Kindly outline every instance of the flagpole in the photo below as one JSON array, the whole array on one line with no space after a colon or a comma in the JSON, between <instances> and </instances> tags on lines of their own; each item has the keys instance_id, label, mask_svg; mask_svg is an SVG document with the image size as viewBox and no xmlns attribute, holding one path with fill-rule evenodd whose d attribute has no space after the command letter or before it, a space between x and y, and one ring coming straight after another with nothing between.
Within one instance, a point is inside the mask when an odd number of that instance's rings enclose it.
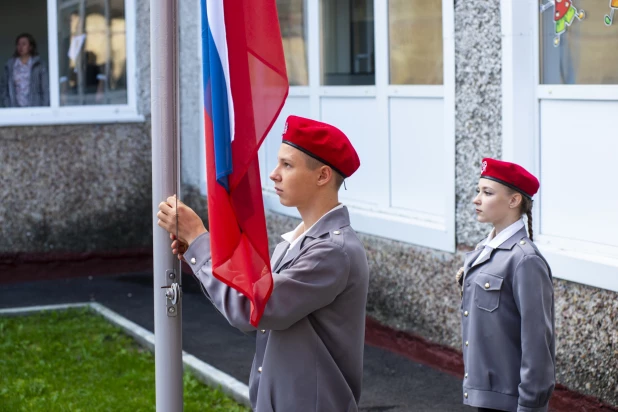
<instances>
[{"instance_id":1,"label":"flagpole","mask_svg":"<svg viewBox=\"0 0 618 412\"><path fill-rule=\"evenodd\" d=\"M179 412L183 411L182 360L182 317L180 293L180 274L176 268L176 260L171 253L169 236L162 228L158 227L156 215L159 203L179 190L178 181L178 127L178 35L177 20L178 0L150 0L151 86L152 158L153 253L154 316L156 391L156 412Z\"/></svg>"}]
</instances>

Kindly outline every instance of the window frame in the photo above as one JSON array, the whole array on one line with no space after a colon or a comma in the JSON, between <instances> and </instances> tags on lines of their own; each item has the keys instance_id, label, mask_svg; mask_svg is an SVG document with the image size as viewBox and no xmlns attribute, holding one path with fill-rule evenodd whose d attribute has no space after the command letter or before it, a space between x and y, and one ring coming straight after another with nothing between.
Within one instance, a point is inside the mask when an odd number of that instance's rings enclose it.
<instances>
[{"instance_id":1,"label":"window frame","mask_svg":"<svg viewBox=\"0 0 618 412\"><path fill-rule=\"evenodd\" d=\"M542 100L618 101L618 85L540 85L539 26L539 12L538 1L529 2L524 6L517 0L501 0L502 60L502 147L503 159L519 163L538 175L541 161L540 144L540 105ZM542 234L540 225L541 217L539 204L533 210L533 229L535 233L535 242L551 266L553 275L557 278L618 292L618 249L611 246L597 245L591 242L568 239ZM539 192L536 203L543 202L542 196Z\"/></svg>"},{"instance_id":2,"label":"window frame","mask_svg":"<svg viewBox=\"0 0 618 412\"><path fill-rule=\"evenodd\" d=\"M308 97L311 117L320 119L320 100L322 96L335 97L374 97L380 108L376 115L376 121L382 129L389 131L389 121L388 100L392 97L442 98L444 106L444 145L443 149L445 173L445 204L444 215L438 218L414 211L398 209L387 204L373 206L346 201L354 228L360 232L430 248L454 253L456 249L455 238L455 65L454 42L454 4L446 0L442 1L443 34L443 85L390 85L390 78L388 2L380 0L374 0L375 85L347 86L324 86L321 81L322 68L320 43L321 37L320 27L321 19L320 0L306 0L306 7L308 30L307 46L309 79L309 86L297 87L290 87L289 97ZM277 195L264 184L263 195L266 208L277 213L300 218L296 209L282 206ZM263 183L268 180L268 171L262 170Z\"/></svg>"},{"instance_id":3,"label":"window frame","mask_svg":"<svg viewBox=\"0 0 618 412\"><path fill-rule=\"evenodd\" d=\"M136 45L136 0L124 0L125 8L127 61L126 65L127 87L127 105L94 105L72 106L60 106L59 79L58 65L59 61L58 46L58 0L47 0L48 44L48 69L50 92L50 107L0 108L0 126L28 126L70 124L144 122L144 116L138 113L137 96Z\"/></svg>"}]
</instances>

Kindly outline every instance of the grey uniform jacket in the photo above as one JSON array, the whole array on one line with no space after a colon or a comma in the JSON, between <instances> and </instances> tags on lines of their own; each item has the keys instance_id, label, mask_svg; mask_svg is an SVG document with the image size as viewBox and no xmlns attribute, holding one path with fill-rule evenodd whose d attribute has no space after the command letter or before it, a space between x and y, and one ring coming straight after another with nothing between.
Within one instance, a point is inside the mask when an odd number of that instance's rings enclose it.
<instances>
[{"instance_id":1,"label":"grey uniform jacket","mask_svg":"<svg viewBox=\"0 0 618 412\"><path fill-rule=\"evenodd\" d=\"M30 76L30 82L28 106L35 107L50 106L49 81L47 69L41 60L39 56L34 56ZM4 72L0 78L0 107L18 107L14 81L13 78L13 69L16 58L10 58L4 67Z\"/></svg>"},{"instance_id":2,"label":"grey uniform jacket","mask_svg":"<svg viewBox=\"0 0 618 412\"><path fill-rule=\"evenodd\" d=\"M326 215L308 231L303 241L299 242L284 256L290 244L284 241L276 247L271 260L274 284L273 292L267 304L256 334L256 351L250 375L250 398L253 409L258 412L357 412L362 382L366 300L368 288L368 266L364 247L350 226L348 210L344 207ZM211 301L231 325L245 332L257 330L250 324L250 302L244 296L213 277L210 264L210 239L207 233L194 240L185 254L186 262L196 262L190 265Z\"/></svg>"},{"instance_id":3,"label":"grey uniform jacket","mask_svg":"<svg viewBox=\"0 0 618 412\"><path fill-rule=\"evenodd\" d=\"M463 401L466 405L516 412L545 412L555 385L554 297L550 267L526 234L524 227L474 266L470 267L480 254L482 247L467 254L465 259L461 308L462 330L462 346L465 369L463 388Z\"/></svg>"}]
</instances>

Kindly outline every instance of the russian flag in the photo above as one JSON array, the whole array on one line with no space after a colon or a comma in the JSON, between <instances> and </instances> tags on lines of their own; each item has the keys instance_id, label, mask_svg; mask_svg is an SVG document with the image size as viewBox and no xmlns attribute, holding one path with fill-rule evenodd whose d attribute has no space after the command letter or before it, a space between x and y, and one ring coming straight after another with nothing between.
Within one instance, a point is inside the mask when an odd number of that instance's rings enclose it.
<instances>
[{"instance_id":1,"label":"russian flag","mask_svg":"<svg viewBox=\"0 0 618 412\"><path fill-rule=\"evenodd\" d=\"M250 322L257 327L273 288L258 158L258 149L280 113L288 93L289 88L275 0L201 0L206 158L209 226L211 245L213 274L216 278L245 295L252 303Z\"/></svg>"}]
</instances>

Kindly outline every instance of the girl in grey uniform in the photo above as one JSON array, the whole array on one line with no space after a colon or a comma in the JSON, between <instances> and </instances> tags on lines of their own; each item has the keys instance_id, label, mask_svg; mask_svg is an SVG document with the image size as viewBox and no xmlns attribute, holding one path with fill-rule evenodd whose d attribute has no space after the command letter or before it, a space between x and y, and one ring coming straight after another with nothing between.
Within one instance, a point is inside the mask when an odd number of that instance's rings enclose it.
<instances>
[{"instance_id":1,"label":"girl in grey uniform","mask_svg":"<svg viewBox=\"0 0 618 412\"><path fill-rule=\"evenodd\" d=\"M551 271L548 264L532 241L532 198L539 188L539 181L520 165L487 158L483 160L481 174L474 203L478 221L492 224L493 228L488 237L473 251L466 254L465 263L456 276L461 290L462 347L465 370L463 385L463 402L482 411L545 412L555 385L554 297ZM522 216L527 214L528 234Z\"/></svg>"}]
</instances>

